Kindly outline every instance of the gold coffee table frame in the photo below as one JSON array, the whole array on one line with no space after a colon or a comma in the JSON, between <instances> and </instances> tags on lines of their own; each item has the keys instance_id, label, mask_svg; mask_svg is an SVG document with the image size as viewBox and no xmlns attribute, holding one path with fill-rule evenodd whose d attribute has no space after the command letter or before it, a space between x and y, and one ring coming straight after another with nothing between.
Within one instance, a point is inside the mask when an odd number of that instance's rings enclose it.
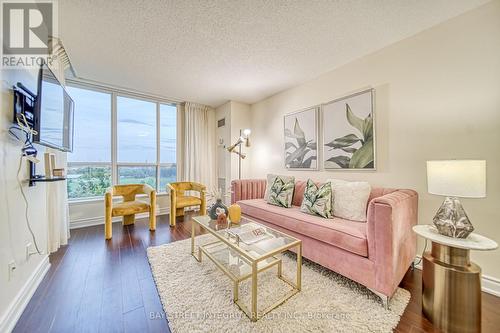
<instances>
[{"instance_id":1,"label":"gold coffee table frame","mask_svg":"<svg viewBox=\"0 0 500 333\"><path fill-rule=\"evenodd\" d=\"M225 274L233 281L233 301L252 321L256 321L269 312L282 304L301 290L302 243L300 240L263 225L263 227L283 236L295 240L290 243L258 256L254 256L242 249L223 234L205 225L200 219L206 220L207 216L200 216L192 218L196 223L192 223L191 234L191 253L198 262L202 262L203 253ZM257 300L258 274L275 266L277 266L277 277L292 287L292 290L287 293L280 299L262 311L258 311ZM238 254L240 259L246 262L251 268L251 273L240 276L234 275L209 252L209 249L222 244L233 250ZM289 280L282 275L282 260L276 256L296 247L297 258L296 279L295 283ZM218 240L210 243L198 246L198 257L195 253L195 224L199 226L217 238ZM239 283L250 278L252 279L251 288L251 310L239 300ZM262 265L258 263L271 258L271 260ZM247 221L262 225L247 218L243 218Z\"/></svg>"}]
</instances>

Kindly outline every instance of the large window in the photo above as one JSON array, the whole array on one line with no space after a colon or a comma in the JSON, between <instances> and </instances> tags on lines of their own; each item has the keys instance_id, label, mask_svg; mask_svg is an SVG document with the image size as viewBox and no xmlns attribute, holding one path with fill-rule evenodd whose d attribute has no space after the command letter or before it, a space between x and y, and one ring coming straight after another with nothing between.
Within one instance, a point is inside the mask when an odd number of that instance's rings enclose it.
<instances>
[{"instance_id":1,"label":"large window","mask_svg":"<svg viewBox=\"0 0 500 333\"><path fill-rule=\"evenodd\" d=\"M165 192L167 184L176 180L176 105L163 103L150 99L141 99L120 95L115 92L101 92L72 86L68 89L75 102L75 118L74 151L68 155L68 195L71 200L102 196L112 183L123 184L140 183L149 184L159 192Z\"/></svg>"},{"instance_id":2,"label":"large window","mask_svg":"<svg viewBox=\"0 0 500 333\"><path fill-rule=\"evenodd\" d=\"M140 183L147 184L156 189L156 180L157 176L156 167L150 166L118 166L118 183L123 184L131 184Z\"/></svg>"},{"instance_id":3,"label":"large window","mask_svg":"<svg viewBox=\"0 0 500 333\"><path fill-rule=\"evenodd\" d=\"M119 96L117 98L117 120L118 124L117 129L118 136L117 145L117 155L118 163L124 163L155 164L157 161L157 138L156 134L157 112L157 105L151 102Z\"/></svg>"},{"instance_id":4,"label":"large window","mask_svg":"<svg viewBox=\"0 0 500 333\"><path fill-rule=\"evenodd\" d=\"M73 153L68 154L68 198L75 199L97 197L102 196L111 184L112 175L111 140L111 94L73 87L68 87L68 91L75 103L74 126L74 142Z\"/></svg>"},{"instance_id":5,"label":"large window","mask_svg":"<svg viewBox=\"0 0 500 333\"><path fill-rule=\"evenodd\" d=\"M155 188L157 183L157 119L157 104L148 101L140 100L119 96L117 99L117 132L118 136L117 143L118 177L118 183L122 184L141 183L148 184Z\"/></svg>"},{"instance_id":6,"label":"large window","mask_svg":"<svg viewBox=\"0 0 500 333\"><path fill-rule=\"evenodd\" d=\"M68 189L68 195L69 199L91 198L103 196L106 190L111 184L111 166L89 166L82 165L76 166L69 163L68 170L68 179L67 183Z\"/></svg>"},{"instance_id":7,"label":"large window","mask_svg":"<svg viewBox=\"0 0 500 333\"><path fill-rule=\"evenodd\" d=\"M165 189L168 183L176 181L176 127L176 105L160 104L159 116L160 122L160 157L159 184L160 188Z\"/></svg>"}]
</instances>

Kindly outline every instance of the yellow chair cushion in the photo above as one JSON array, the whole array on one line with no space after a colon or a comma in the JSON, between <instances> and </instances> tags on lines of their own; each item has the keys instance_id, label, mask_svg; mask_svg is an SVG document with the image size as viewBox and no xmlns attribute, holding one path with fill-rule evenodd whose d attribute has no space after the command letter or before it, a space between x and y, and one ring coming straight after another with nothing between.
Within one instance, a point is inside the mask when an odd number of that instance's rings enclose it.
<instances>
[{"instance_id":1,"label":"yellow chair cushion","mask_svg":"<svg viewBox=\"0 0 500 333\"><path fill-rule=\"evenodd\" d=\"M141 201L124 201L126 202L116 203L118 204L113 204L112 212L112 216L119 216L130 215L149 211L149 204Z\"/></svg>"},{"instance_id":2,"label":"yellow chair cushion","mask_svg":"<svg viewBox=\"0 0 500 333\"><path fill-rule=\"evenodd\" d=\"M178 208L182 208L192 206L196 206L201 205L201 199L197 197L193 196L179 196L178 194L176 202L176 207Z\"/></svg>"}]
</instances>

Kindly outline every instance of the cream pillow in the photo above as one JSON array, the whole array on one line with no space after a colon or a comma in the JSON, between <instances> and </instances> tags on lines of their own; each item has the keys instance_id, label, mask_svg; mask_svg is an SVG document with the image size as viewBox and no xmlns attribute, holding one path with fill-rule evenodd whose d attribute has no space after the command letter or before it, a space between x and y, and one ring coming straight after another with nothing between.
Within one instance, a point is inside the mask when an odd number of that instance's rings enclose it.
<instances>
[{"instance_id":1,"label":"cream pillow","mask_svg":"<svg viewBox=\"0 0 500 333\"><path fill-rule=\"evenodd\" d=\"M326 181L331 183L333 196L333 216L355 221L366 222L367 219L366 212L368 201L371 191L371 186L366 182L352 182L336 179L331 179Z\"/></svg>"}]
</instances>

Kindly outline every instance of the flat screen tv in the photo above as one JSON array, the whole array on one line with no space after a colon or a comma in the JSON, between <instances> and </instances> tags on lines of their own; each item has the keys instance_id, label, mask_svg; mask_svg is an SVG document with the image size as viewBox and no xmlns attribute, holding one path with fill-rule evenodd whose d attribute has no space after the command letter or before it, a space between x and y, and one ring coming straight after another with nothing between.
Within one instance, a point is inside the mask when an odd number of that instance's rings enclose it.
<instances>
[{"instance_id":1,"label":"flat screen tv","mask_svg":"<svg viewBox=\"0 0 500 333\"><path fill-rule=\"evenodd\" d=\"M39 71L38 82L38 90L35 102L34 115L34 128L38 133L34 138L34 142L66 152L72 152L73 148L73 130L74 108L74 102L64 87L59 81L51 70L44 64Z\"/></svg>"}]
</instances>

